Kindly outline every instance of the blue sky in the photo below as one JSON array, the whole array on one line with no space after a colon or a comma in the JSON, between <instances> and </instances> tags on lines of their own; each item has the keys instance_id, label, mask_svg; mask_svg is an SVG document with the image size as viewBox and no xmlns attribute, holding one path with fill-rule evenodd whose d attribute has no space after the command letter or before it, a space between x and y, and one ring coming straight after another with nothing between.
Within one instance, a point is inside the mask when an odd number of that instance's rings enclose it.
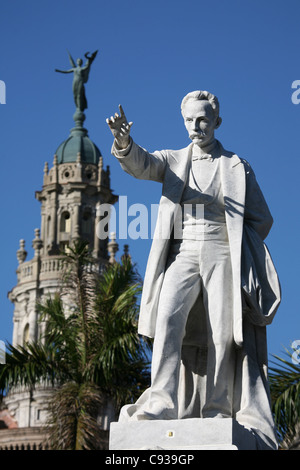
<instances>
[{"instance_id":1,"label":"blue sky","mask_svg":"<svg viewBox=\"0 0 300 470\"><path fill-rule=\"evenodd\" d=\"M150 151L166 148L182 148L189 143L180 112L180 101L187 92L197 89L209 90L220 99L223 122L216 135L223 145L251 163L274 217L274 226L266 241L280 276L283 294L282 304L272 325L268 327L269 354L282 354L283 348L300 338L298 297L299 281L299 157L300 105L292 103L292 83L300 78L300 35L299 24L300 4L298 0L277 1L257 0L217 0L213 2L188 0L117 1L97 0L2 1L0 23L0 79L6 83L6 105L0 105L1 230L0 311L0 339L11 341L13 307L6 294L16 283L17 251L21 237L26 240L29 260L32 256L31 244L35 228L40 226L40 206L33 193L41 189L44 163L52 164L55 151L73 126L74 109L70 75L56 74L54 68L69 68L67 48L75 58L84 56L85 52L99 49L86 89L89 106L85 123L90 137L100 148L106 165L110 165L112 187L116 194L128 196L128 203L158 204L161 189L160 184L135 180L123 172L110 153L112 137L105 121L122 104L129 120L133 121L132 134L135 141ZM131 254L138 266L140 274L144 275L151 240L128 240ZM126 241L120 240L120 249Z\"/></svg>"}]
</instances>

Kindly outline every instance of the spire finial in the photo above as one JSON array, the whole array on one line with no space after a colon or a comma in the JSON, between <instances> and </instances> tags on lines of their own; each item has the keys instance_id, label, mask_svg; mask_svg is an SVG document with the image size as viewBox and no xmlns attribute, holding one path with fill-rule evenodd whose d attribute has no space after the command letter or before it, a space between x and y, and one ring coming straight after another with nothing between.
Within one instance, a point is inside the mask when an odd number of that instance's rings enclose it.
<instances>
[{"instance_id":1,"label":"spire finial","mask_svg":"<svg viewBox=\"0 0 300 470\"><path fill-rule=\"evenodd\" d=\"M44 174L47 175L49 170L48 166L48 162L45 162L44 169Z\"/></svg>"},{"instance_id":2,"label":"spire finial","mask_svg":"<svg viewBox=\"0 0 300 470\"><path fill-rule=\"evenodd\" d=\"M20 243L20 247L17 251L17 257L19 264L23 263L26 259L27 255L27 251L25 249L25 240L23 239L21 239L19 243Z\"/></svg>"},{"instance_id":3,"label":"spire finial","mask_svg":"<svg viewBox=\"0 0 300 470\"><path fill-rule=\"evenodd\" d=\"M41 247L42 249L43 244L42 240L40 238L40 230L41 229L37 228L33 231L35 232L35 237L32 242L32 246L35 252L35 256L39 256L40 252Z\"/></svg>"},{"instance_id":4,"label":"spire finial","mask_svg":"<svg viewBox=\"0 0 300 470\"><path fill-rule=\"evenodd\" d=\"M123 248L123 254L121 258L123 260L127 259L131 259L131 256L129 252L129 245L127 244L125 244Z\"/></svg>"},{"instance_id":5,"label":"spire finial","mask_svg":"<svg viewBox=\"0 0 300 470\"><path fill-rule=\"evenodd\" d=\"M110 253L109 263L113 264L116 262L115 257L116 252L117 252L119 247L117 242L116 241L116 234L113 232L112 231L110 235L111 241L107 244L109 255Z\"/></svg>"}]
</instances>

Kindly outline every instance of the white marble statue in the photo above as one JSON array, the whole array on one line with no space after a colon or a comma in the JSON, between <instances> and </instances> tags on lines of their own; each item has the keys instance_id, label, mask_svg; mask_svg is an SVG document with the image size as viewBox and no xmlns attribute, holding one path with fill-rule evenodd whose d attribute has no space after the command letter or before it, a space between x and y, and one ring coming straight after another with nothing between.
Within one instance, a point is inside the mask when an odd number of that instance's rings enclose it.
<instances>
[{"instance_id":1,"label":"white marble statue","mask_svg":"<svg viewBox=\"0 0 300 470\"><path fill-rule=\"evenodd\" d=\"M277 275L264 241L269 232L273 219L249 163L223 148L215 138L215 131L221 124L217 97L205 91L190 92L183 100L181 109L185 125L192 143L181 150L163 150L150 153L136 144L130 136L132 122L128 123L122 107L119 113L107 120L114 137L112 151L125 171L136 178L162 182L162 192L156 229L148 261L143 290L139 320L139 334L154 338L150 388L144 392L137 402L122 408L119 420L138 420L200 418L234 418L241 424L257 433L267 445L276 446L274 427L270 406L267 374L266 325L270 324L280 303L280 287ZM170 227L169 236L161 236L162 227Z\"/></svg>"}]
</instances>

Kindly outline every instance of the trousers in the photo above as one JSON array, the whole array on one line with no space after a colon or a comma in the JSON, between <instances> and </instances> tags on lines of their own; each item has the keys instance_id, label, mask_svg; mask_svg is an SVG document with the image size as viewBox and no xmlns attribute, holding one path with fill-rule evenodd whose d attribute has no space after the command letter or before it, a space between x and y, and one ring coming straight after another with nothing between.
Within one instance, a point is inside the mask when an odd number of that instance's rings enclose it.
<instances>
[{"instance_id":1,"label":"trousers","mask_svg":"<svg viewBox=\"0 0 300 470\"><path fill-rule=\"evenodd\" d=\"M232 417L233 390L235 362L234 357L233 318L233 297L231 261L228 241L225 236L220 239L200 240L183 240L171 246L159 303L155 337L153 347L150 393L142 411L138 413L137 419L178 419L178 401L177 396L182 344L185 333L185 329L189 313L200 293L202 295L206 318L207 330L207 375L206 398L199 417Z\"/></svg>"}]
</instances>

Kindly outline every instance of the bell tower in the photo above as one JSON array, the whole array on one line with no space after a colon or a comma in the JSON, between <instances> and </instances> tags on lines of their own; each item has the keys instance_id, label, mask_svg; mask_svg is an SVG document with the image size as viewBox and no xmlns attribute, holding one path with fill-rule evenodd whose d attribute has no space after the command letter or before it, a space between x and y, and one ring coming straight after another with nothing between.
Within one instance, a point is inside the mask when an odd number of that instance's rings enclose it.
<instances>
[{"instance_id":1,"label":"bell tower","mask_svg":"<svg viewBox=\"0 0 300 470\"><path fill-rule=\"evenodd\" d=\"M95 260L94 264L100 271L105 263L114 262L114 256L118 248L115 240L100 240L97 235L97 225L100 221L98 208L103 204L115 204L119 198L112 191L110 185L110 171L108 166L104 168L101 152L88 135L88 131L83 126L85 116L83 112L84 107L75 92L83 94L77 82L77 88L73 86L74 97L77 108L73 117L75 124L66 140L59 145L54 155L52 168L45 162L42 189L35 192L35 197L41 204L41 223L40 228L35 229L32 244L34 255L32 259L28 260L24 239L20 240L20 246L17 252L18 266L17 271L17 285L7 294L14 305L13 322L13 346L22 345L28 341L35 341L43 336L45 325L39 321L36 304L58 290L61 280L63 254L76 239L80 238L88 241L91 254ZM10 414L21 429L41 426L45 422L47 401L51 390L41 387L33 393L18 389L11 392L5 401ZM109 409L103 417L103 427L107 426L109 421ZM86 98L83 104L87 107Z\"/></svg>"},{"instance_id":2,"label":"bell tower","mask_svg":"<svg viewBox=\"0 0 300 470\"><path fill-rule=\"evenodd\" d=\"M112 193L110 187L110 180L109 167L103 169L103 158L97 146L89 139L87 130L82 127L78 126L71 130L70 136L58 148L55 154L52 168L49 171L47 162L44 168L44 182L42 190L36 192L36 197L41 203L41 237L43 241L41 252L44 256L56 255L60 252L66 251L74 239L81 238L87 240L94 257L100 261L107 258L107 240L99 240L96 231L98 221L97 208L100 204L105 203L113 204L118 200Z\"/></svg>"}]
</instances>

